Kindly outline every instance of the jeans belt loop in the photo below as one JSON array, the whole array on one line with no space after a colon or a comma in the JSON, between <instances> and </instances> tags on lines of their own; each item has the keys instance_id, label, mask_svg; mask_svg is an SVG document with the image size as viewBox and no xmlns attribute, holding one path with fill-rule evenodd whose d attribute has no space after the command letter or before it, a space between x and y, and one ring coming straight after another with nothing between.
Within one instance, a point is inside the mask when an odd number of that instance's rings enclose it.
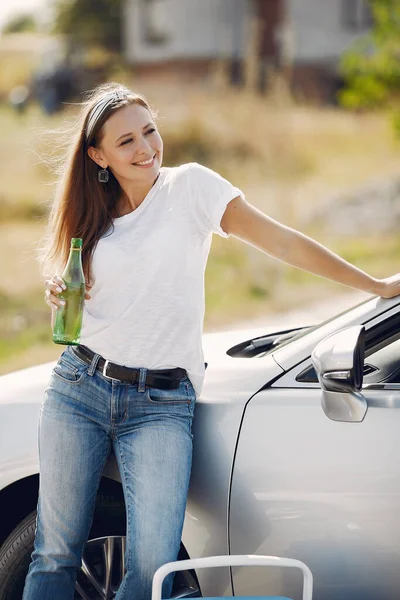
<instances>
[{"instance_id":1,"label":"jeans belt loop","mask_svg":"<svg viewBox=\"0 0 400 600\"><path fill-rule=\"evenodd\" d=\"M97 354L95 354L92 359L87 373L88 373L89 376L93 376L95 371L97 367L98 362L101 357L101 355Z\"/></svg>"},{"instance_id":2,"label":"jeans belt loop","mask_svg":"<svg viewBox=\"0 0 400 600\"><path fill-rule=\"evenodd\" d=\"M147 374L147 369L145 368L140 368L139 372L138 391L139 392L144 392L145 390L145 385Z\"/></svg>"}]
</instances>

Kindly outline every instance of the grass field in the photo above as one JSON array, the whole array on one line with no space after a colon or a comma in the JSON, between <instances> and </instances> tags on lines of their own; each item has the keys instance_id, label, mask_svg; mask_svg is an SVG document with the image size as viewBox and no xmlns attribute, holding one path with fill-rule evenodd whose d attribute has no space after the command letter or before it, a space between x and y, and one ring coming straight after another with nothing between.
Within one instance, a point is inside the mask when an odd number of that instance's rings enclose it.
<instances>
[{"instance_id":1,"label":"grass field","mask_svg":"<svg viewBox=\"0 0 400 600\"><path fill-rule=\"evenodd\" d=\"M127 82L134 88L144 92L159 111L159 125L165 142L165 165L195 160L215 169L243 189L249 201L275 218L295 227L308 222L307 215L325 198L341 191L363 185L370 179L397 176L400 150L392 135L385 115L374 114L350 115L337 109L300 106L274 99L261 98L246 91L239 92L226 89L157 85L144 81ZM67 107L65 113L50 117L44 116L34 104L20 117L4 104L0 109L1 138L0 149L4 174L0 194L0 251L2 270L0 281L0 373L54 358L60 353L60 348L52 345L48 309L43 300L44 290L35 258L35 251L44 231L47 210L51 201L53 178L38 157L48 152L41 132L58 127L75 112L74 107ZM226 326L236 321L289 308L342 292L345 288L288 267L233 239L224 240L215 235L206 276L207 308L205 330ZM305 231L375 276L386 276L398 270L399 242L396 233L359 239L331 238L328 227L314 230L311 221Z\"/></svg>"}]
</instances>

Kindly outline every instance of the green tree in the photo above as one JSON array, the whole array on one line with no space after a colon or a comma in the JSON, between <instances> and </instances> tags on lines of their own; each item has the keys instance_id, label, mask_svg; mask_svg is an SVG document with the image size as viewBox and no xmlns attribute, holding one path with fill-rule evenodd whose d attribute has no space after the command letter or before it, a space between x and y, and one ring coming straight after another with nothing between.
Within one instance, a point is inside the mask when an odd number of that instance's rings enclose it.
<instances>
[{"instance_id":1,"label":"green tree","mask_svg":"<svg viewBox=\"0 0 400 600\"><path fill-rule=\"evenodd\" d=\"M343 56L340 68L346 84L339 94L339 101L344 107L353 109L387 107L394 109L399 106L400 93L400 0L369 0L374 18L374 25L369 34L359 39Z\"/></svg>"},{"instance_id":2,"label":"green tree","mask_svg":"<svg viewBox=\"0 0 400 600\"><path fill-rule=\"evenodd\" d=\"M55 9L55 19L54 32L59 33L66 34L72 42L84 46L103 46L112 51L121 51L122 47L122 8L123 0L56 0Z\"/></svg>"},{"instance_id":3,"label":"green tree","mask_svg":"<svg viewBox=\"0 0 400 600\"><path fill-rule=\"evenodd\" d=\"M38 28L37 23L35 19L32 15L28 14L19 14L10 18L10 20L3 26L2 31L3 35L15 33L28 32L36 32Z\"/></svg>"}]
</instances>

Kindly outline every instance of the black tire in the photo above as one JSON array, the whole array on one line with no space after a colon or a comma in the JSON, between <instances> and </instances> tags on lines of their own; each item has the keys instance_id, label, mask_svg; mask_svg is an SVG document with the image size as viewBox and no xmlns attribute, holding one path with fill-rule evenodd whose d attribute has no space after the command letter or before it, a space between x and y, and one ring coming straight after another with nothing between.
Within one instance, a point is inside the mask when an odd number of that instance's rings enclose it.
<instances>
[{"instance_id":1,"label":"black tire","mask_svg":"<svg viewBox=\"0 0 400 600\"><path fill-rule=\"evenodd\" d=\"M36 523L36 509L26 517L11 533L0 548L0 600L21 600L26 576L31 560L35 535ZM97 498L96 507L93 521L88 540L104 536L124 536L126 529L126 519L123 499L100 493Z\"/></svg>"},{"instance_id":2,"label":"black tire","mask_svg":"<svg viewBox=\"0 0 400 600\"><path fill-rule=\"evenodd\" d=\"M36 524L36 511L32 511L11 533L0 548L0 600L21 600L26 577L30 562L34 543ZM115 496L101 492L98 494L93 521L88 540L110 536L125 536L126 530L126 521L125 506L121 490L121 496ZM194 572L185 571L176 573L172 597L196 598L201 596L196 576ZM189 558L183 546L182 546L177 560ZM78 580L82 570L78 574ZM77 591L77 597L81 598Z\"/></svg>"},{"instance_id":3,"label":"black tire","mask_svg":"<svg viewBox=\"0 0 400 600\"><path fill-rule=\"evenodd\" d=\"M23 588L26 575L31 559L31 553L33 549L33 542L35 534L36 516L36 510L29 515L19 524L5 541L0 550L0 600L20 600L22 597Z\"/></svg>"}]
</instances>

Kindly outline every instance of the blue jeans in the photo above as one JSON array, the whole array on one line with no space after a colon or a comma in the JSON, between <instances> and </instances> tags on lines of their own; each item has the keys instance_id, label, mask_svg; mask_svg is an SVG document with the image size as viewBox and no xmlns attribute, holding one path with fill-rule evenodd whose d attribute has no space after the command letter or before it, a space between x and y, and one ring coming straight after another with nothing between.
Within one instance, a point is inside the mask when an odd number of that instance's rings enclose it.
<instances>
[{"instance_id":1,"label":"blue jeans","mask_svg":"<svg viewBox=\"0 0 400 600\"><path fill-rule=\"evenodd\" d=\"M50 379L41 408L39 432L40 483L35 543L22 600L73 600L77 572L81 565L82 551L88 537L93 517L96 495L103 469L112 444L119 467L125 499L127 522L125 563L126 571L115 600L150 600L152 579L155 570L164 563L176 560L180 546L192 459L192 439L191 428L196 394L188 377L182 380L178 389L169 391L144 387L143 382L146 370L142 369L139 384L127 384L107 379L96 368L98 354L93 359L90 366L78 357L72 347L67 347L60 357ZM164 597L169 598L173 581L165 579Z\"/></svg>"}]
</instances>

